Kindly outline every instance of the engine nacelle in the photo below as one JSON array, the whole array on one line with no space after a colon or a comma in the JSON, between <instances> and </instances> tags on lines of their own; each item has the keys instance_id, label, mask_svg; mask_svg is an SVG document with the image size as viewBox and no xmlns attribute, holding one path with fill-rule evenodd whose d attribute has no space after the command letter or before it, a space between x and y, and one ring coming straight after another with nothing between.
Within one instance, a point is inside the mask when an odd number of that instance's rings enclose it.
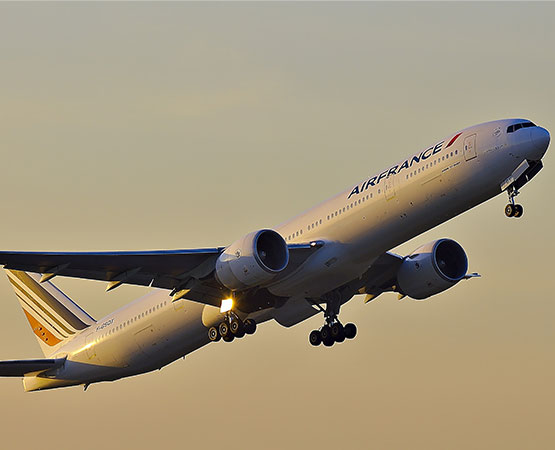
<instances>
[{"instance_id":1,"label":"engine nacelle","mask_svg":"<svg viewBox=\"0 0 555 450\"><path fill-rule=\"evenodd\" d=\"M240 290L251 287L264 285L268 283L280 272L286 268L289 261L289 253L287 245L282 236L273 230L265 229L249 233L226 248L216 261L216 277L222 285L232 290Z\"/></svg>"},{"instance_id":2,"label":"engine nacelle","mask_svg":"<svg viewBox=\"0 0 555 450\"><path fill-rule=\"evenodd\" d=\"M414 299L421 300L441 292L455 285L467 274L468 264L467 256L461 245L451 239L440 239L424 245L405 258L400 267L397 274L397 281L401 292Z\"/></svg>"}]
</instances>

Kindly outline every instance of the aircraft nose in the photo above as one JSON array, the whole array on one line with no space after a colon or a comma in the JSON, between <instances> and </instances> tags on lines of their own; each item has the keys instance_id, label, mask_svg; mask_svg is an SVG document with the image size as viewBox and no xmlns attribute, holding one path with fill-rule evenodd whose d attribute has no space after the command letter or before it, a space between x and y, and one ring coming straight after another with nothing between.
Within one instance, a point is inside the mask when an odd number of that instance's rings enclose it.
<instances>
[{"instance_id":1,"label":"aircraft nose","mask_svg":"<svg viewBox=\"0 0 555 450\"><path fill-rule=\"evenodd\" d=\"M550 142L550 136L549 132L545 129L541 127L535 127L531 129L531 139L536 150L541 153L540 159L546 151Z\"/></svg>"}]
</instances>

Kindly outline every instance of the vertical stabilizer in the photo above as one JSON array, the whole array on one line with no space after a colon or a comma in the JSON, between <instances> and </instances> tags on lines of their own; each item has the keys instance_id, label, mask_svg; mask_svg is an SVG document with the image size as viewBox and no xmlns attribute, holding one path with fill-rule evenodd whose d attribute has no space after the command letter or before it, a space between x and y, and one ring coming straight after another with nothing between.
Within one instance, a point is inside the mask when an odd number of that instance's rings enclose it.
<instances>
[{"instance_id":1,"label":"vertical stabilizer","mask_svg":"<svg viewBox=\"0 0 555 450\"><path fill-rule=\"evenodd\" d=\"M77 333L94 323L94 319L90 316L60 290L49 281L39 282L41 275L6 269L5 271L22 307L25 315L38 341L45 356L52 355L64 341L70 339Z\"/></svg>"}]
</instances>

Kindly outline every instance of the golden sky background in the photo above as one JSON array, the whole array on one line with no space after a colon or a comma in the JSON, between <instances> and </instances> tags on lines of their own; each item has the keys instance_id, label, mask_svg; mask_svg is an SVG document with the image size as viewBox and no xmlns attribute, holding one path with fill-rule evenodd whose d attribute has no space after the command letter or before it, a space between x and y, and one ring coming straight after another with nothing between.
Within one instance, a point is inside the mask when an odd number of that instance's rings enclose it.
<instances>
[{"instance_id":1,"label":"golden sky background","mask_svg":"<svg viewBox=\"0 0 555 450\"><path fill-rule=\"evenodd\" d=\"M1 3L0 8L0 231L0 249L64 251L188 248L229 244L249 231L275 225L463 127L506 117L525 117L555 133L555 4L535 3L317 3L223 4L211 3L25 4ZM38 393L24 394L20 379L0 379L2 445L6 448L243 448L542 449L554 447L555 299L552 292L555 210L552 206L555 184L552 149L545 157L545 168L518 198L526 210L523 219L509 221L502 212L507 198L502 195L396 249L403 254L434 238L451 237L461 243L469 255L470 269L484 275L426 301L398 300L390 293L365 306L359 296L344 307L340 319L357 323L358 338L330 349L310 347L307 334L322 323L319 315L291 329L265 323L255 336L229 344L210 345L156 373L110 383ZM0 359L33 358L42 355L5 277L0 283ZM103 283L56 279L56 283L97 319L147 291L127 286L105 295Z\"/></svg>"}]
</instances>

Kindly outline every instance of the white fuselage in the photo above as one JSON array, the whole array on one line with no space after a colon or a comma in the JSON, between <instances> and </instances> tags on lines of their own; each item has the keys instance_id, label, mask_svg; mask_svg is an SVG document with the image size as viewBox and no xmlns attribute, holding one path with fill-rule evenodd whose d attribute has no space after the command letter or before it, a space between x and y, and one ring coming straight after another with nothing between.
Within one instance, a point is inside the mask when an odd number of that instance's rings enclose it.
<instances>
[{"instance_id":1,"label":"white fuselage","mask_svg":"<svg viewBox=\"0 0 555 450\"><path fill-rule=\"evenodd\" d=\"M500 193L502 184L524 160L540 160L545 151L534 143L534 128L526 128L510 134L505 131L514 119L491 122L471 127L449 136L421 152L363 180L345 191L275 228L289 244L319 240L326 243L294 272L267 287L272 294L291 298L284 306L252 314L258 323L273 318L288 327L318 312L303 299L316 298L360 276L381 254ZM115 379L156 369L209 343L206 329L222 320L219 309L183 299L174 303L166 290L156 290L98 321L58 349L52 357L67 357L67 361L52 378L25 377L25 389L32 390Z\"/></svg>"}]
</instances>

